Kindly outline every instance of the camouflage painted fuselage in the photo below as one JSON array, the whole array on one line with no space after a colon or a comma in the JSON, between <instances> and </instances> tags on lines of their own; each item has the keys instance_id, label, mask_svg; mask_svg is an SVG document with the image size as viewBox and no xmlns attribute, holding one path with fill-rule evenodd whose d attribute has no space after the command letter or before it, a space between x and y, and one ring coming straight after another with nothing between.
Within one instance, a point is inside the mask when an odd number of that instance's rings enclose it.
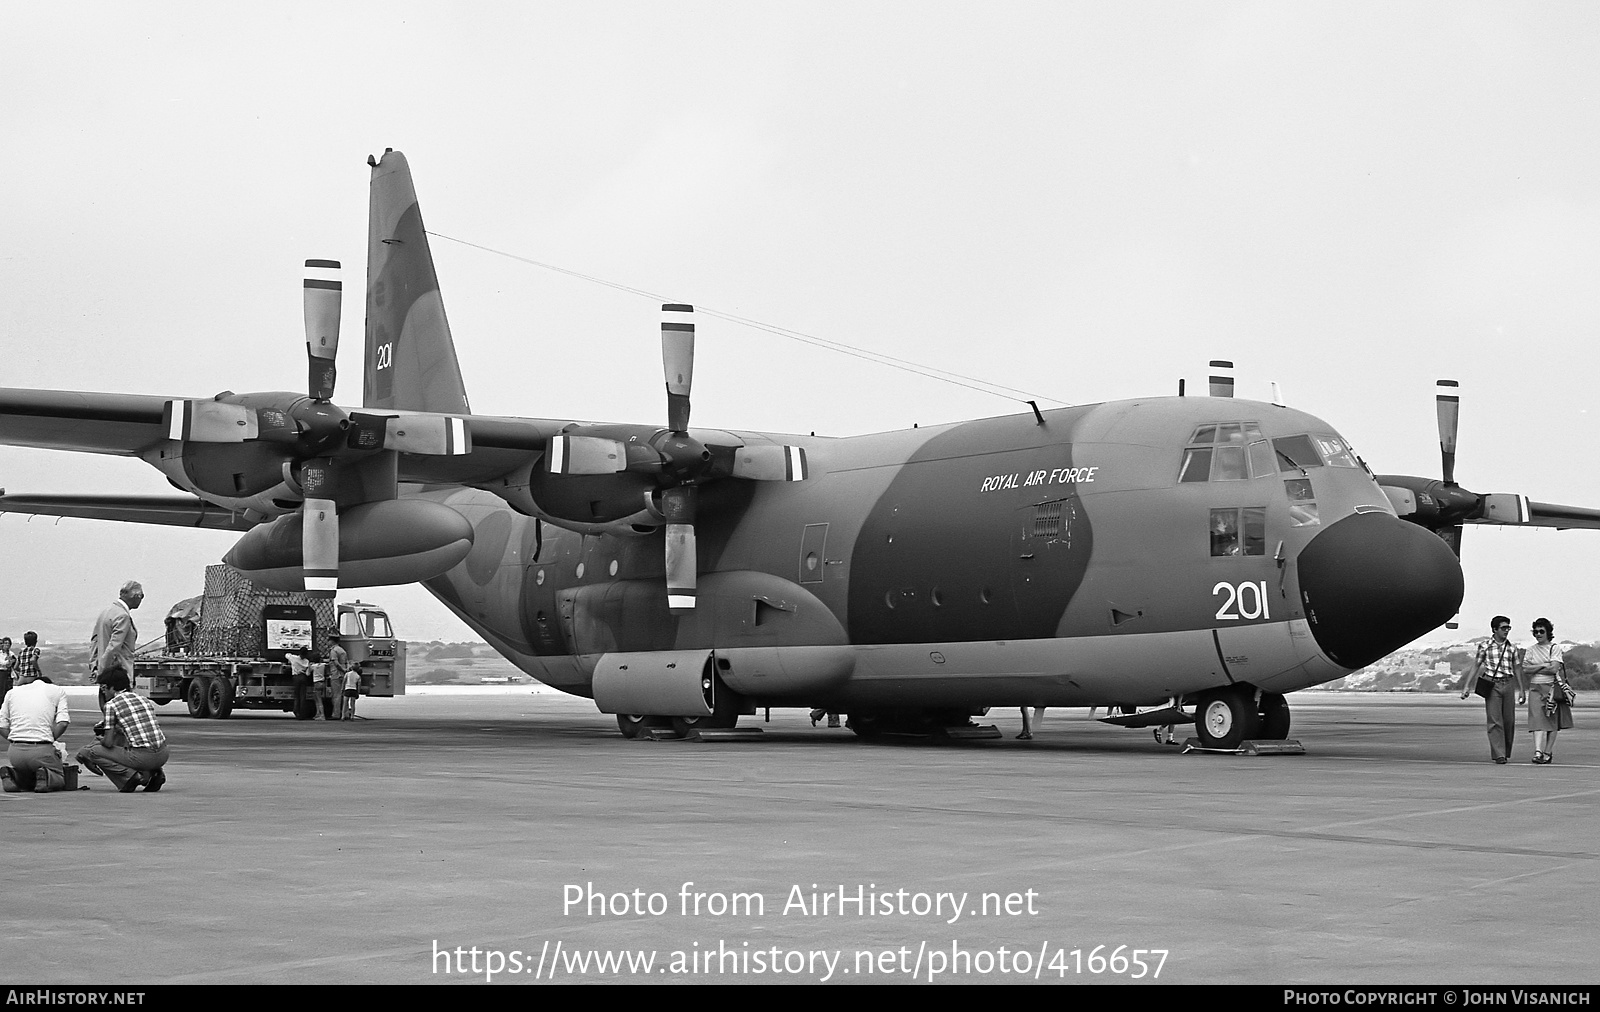
<instances>
[{"instance_id":1,"label":"camouflage painted fuselage","mask_svg":"<svg viewBox=\"0 0 1600 1012\"><path fill-rule=\"evenodd\" d=\"M1160 398L1063 409L1043 416L1021 415L848 438L781 437L806 448L814 474L801 484L714 482L701 491L699 607L692 616L673 618L665 604L660 536L583 535L512 512L498 496L472 489L423 493L464 514L475 528L474 548L463 563L426 586L528 674L568 692L589 695L595 663L605 654L673 650L774 648L795 669L848 648L847 675L775 680L770 694L746 682L742 694L759 705L825 705L832 707L1149 704L1233 681L1280 693L1341 677L1447 619L1459 601L1460 569L1438 538L1400 521L1365 466L1297 465L1279 456L1252 477L1179 481L1196 430L1220 423L1255 423L1263 440L1335 432L1318 418L1284 407L1234 399ZM1234 510L1252 510L1251 542L1219 546L1211 525ZM1338 571L1307 550L1319 537L1341 540Z\"/></svg>"}]
</instances>

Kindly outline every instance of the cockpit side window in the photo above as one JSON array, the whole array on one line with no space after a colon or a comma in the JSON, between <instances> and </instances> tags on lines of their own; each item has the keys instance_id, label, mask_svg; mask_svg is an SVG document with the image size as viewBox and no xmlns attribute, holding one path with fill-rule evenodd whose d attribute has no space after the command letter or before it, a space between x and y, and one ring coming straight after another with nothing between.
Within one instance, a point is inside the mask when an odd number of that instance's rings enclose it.
<instances>
[{"instance_id":1,"label":"cockpit side window","mask_svg":"<svg viewBox=\"0 0 1600 1012\"><path fill-rule=\"evenodd\" d=\"M1271 441L1282 471L1291 471L1322 466L1322 461L1313 445L1310 437L1305 434L1278 438Z\"/></svg>"},{"instance_id":2,"label":"cockpit side window","mask_svg":"<svg viewBox=\"0 0 1600 1012\"><path fill-rule=\"evenodd\" d=\"M1349 446L1342 438L1334 435L1325 435L1319 434L1312 437L1323 457L1330 466L1354 468L1360 466Z\"/></svg>"},{"instance_id":3,"label":"cockpit side window","mask_svg":"<svg viewBox=\"0 0 1600 1012\"><path fill-rule=\"evenodd\" d=\"M1209 447L1191 447L1185 451L1179 479L1180 483L1187 482L1203 482L1209 480L1210 467L1213 450Z\"/></svg>"}]
</instances>

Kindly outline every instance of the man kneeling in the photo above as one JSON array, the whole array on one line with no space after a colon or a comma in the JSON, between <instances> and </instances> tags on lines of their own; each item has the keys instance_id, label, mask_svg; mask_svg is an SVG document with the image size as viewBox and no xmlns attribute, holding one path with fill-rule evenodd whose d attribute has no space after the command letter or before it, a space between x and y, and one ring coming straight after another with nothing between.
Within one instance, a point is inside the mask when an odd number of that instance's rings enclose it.
<instances>
[{"instance_id":1,"label":"man kneeling","mask_svg":"<svg viewBox=\"0 0 1600 1012\"><path fill-rule=\"evenodd\" d=\"M105 705L105 722L97 727L101 734L100 740L80 750L76 758L88 771L108 777L121 793L130 793L142 785L148 793L160 790L166 779L162 769L169 757L166 738L157 721L153 703L131 691L126 671L117 667L102 674L100 682L114 693Z\"/></svg>"},{"instance_id":2,"label":"man kneeling","mask_svg":"<svg viewBox=\"0 0 1600 1012\"><path fill-rule=\"evenodd\" d=\"M0 788L6 792L29 791L45 792L62 789L65 782L62 762L55 743L65 735L70 721L66 696L63 690L45 679L34 669L21 677L19 686L7 693L0 707L0 733L8 738L7 766L0 768Z\"/></svg>"}]
</instances>

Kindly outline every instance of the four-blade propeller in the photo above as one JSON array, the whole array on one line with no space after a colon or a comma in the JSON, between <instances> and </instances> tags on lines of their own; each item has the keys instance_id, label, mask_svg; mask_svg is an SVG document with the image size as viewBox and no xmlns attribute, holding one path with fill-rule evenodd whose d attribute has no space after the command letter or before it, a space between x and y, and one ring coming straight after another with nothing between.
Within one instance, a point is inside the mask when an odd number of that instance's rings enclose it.
<instances>
[{"instance_id":1,"label":"four-blade propeller","mask_svg":"<svg viewBox=\"0 0 1600 1012\"><path fill-rule=\"evenodd\" d=\"M699 485L726 477L762 481L802 481L809 475L806 454L802 447L776 444L727 446L704 443L689 432L696 332L692 305L667 304L662 307L661 343L667 402L667 426L632 442L614 438L615 426L605 434L585 433L580 425L548 440L545 464L552 475L608 475L629 472L652 477L654 486L646 493L664 528L664 555L668 607L673 614L686 614L695 608L698 563L695 534Z\"/></svg>"},{"instance_id":2,"label":"four-blade propeller","mask_svg":"<svg viewBox=\"0 0 1600 1012\"><path fill-rule=\"evenodd\" d=\"M470 453L471 439L465 419L445 415L349 413L330 402L335 390L342 296L338 261L307 260L303 294L308 373L307 397L290 394L221 394L211 400L172 400L166 404L165 422L169 438L189 443L256 444L258 450L219 470L218 475L239 468L231 487L210 487L196 477L203 490L228 498L252 490L238 487L246 468L276 484L273 500L291 504L298 499L304 586L308 592L332 595L339 585L339 508L396 496L396 454L451 455Z\"/></svg>"},{"instance_id":3,"label":"four-blade propeller","mask_svg":"<svg viewBox=\"0 0 1600 1012\"><path fill-rule=\"evenodd\" d=\"M1526 496L1501 493L1479 494L1463 488L1455 482L1455 467L1460 408L1459 385L1456 380L1440 379L1436 386L1436 410L1440 443L1442 480L1435 480L1406 475L1376 475L1378 482L1401 518L1429 529L1447 542L1459 559L1463 524L1471 523L1526 524L1532 519L1530 505Z\"/></svg>"}]
</instances>

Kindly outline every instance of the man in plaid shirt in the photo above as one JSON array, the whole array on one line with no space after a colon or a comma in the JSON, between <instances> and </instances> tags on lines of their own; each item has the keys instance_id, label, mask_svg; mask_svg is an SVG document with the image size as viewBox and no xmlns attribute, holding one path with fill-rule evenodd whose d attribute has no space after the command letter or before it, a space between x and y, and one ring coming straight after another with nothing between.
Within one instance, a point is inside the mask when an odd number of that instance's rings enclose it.
<instances>
[{"instance_id":1,"label":"man in plaid shirt","mask_svg":"<svg viewBox=\"0 0 1600 1012\"><path fill-rule=\"evenodd\" d=\"M42 673L39 665L40 651L37 645L37 632L29 631L24 634L25 647L17 654L16 672L19 679L25 677L39 677Z\"/></svg>"},{"instance_id":2,"label":"man in plaid shirt","mask_svg":"<svg viewBox=\"0 0 1600 1012\"><path fill-rule=\"evenodd\" d=\"M1516 706L1524 702L1526 689L1522 683L1521 650L1509 642L1510 618L1496 615L1491 621L1492 639L1479 646L1473 670L1461 694L1464 700L1481 682L1489 686L1485 701L1488 733L1492 762L1505 765L1510 759L1515 731Z\"/></svg>"},{"instance_id":3,"label":"man in plaid shirt","mask_svg":"<svg viewBox=\"0 0 1600 1012\"><path fill-rule=\"evenodd\" d=\"M131 691L127 673L120 666L104 672L101 683L115 694L106 703L104 723L96 728L101 732L100 740L80 750L76 758L88 771L108 777L121 793L131 793L142 785L147 792L159 791L167 780L162 769L169 757L166 738L157 721L153 703Z\"/></svg>"}]
</instances>

